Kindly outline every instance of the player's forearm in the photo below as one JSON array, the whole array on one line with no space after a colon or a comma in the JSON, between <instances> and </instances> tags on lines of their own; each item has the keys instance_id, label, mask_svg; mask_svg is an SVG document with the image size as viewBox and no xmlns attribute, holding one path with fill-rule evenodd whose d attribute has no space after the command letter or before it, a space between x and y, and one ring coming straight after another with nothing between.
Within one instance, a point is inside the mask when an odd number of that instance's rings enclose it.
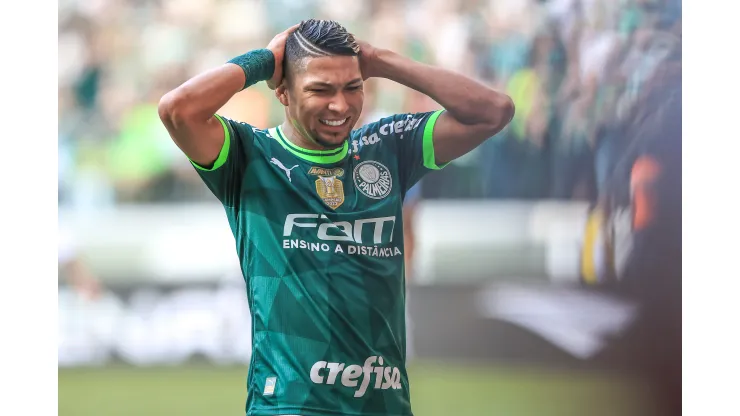
<instances>
[{"instance_id":1,"label":"player's forearm","mask_svg":"<svg viewBox=\"0 0 740 416\"><path fill-rule=\"evenodd\" d=\"M239 66L228 63L200 74L187 81L179 87L166 94L160 101L160 113L166 113L173 122L204 122L211 118L221 108L238 92L243 89L245 82L245 73Z\"/></svg>"},{"instance_id":2,"label":"player's forearm","mask_svg":"<svg viewBox=\"0 0 740 416\"><path fill-rule=\"evenodd\" d=\"M473 125L477 124L490 125L492 129L497 131L512 119L514 112L513 103L509 96L498 92L474 80L455 72L417 62L388 50L378 49L375 64L378 76L392 80L427 95L443 106L448 113L462 124Z\"/></svg>"}]
</instances>

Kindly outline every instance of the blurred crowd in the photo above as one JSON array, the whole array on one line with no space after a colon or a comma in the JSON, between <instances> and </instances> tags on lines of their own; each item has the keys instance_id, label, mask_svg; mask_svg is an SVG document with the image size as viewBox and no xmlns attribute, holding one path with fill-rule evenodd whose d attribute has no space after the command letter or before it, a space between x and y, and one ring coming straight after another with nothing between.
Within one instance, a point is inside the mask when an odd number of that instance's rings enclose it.
<instances>
[{"instance_id":1,"label":"blurred crowd","mask_svg":"<svg viewBox=\"0 0 740 416\"><path fill-rule=\"evenodd\" d=\"M371 1L297 0L59 0L59 205L81 209L103 207L121 203L169 203L212 200L212 196L159 122L156 107L161 96L190 77L246 51L265 46L276 33L301 20L312 17L337 20L362 39L421 61L462 72L511 95L516 104L517 114L508 128L478 149L423 180L418 193L423 198L492 198L597 200L604 191L609 176L630 143L625 133L635 118L635 106L646 86L660 81L665 68L681 62L681 0L377 0ZM362 124L392 113L429 111L440 107L422 95L387 80L368 81ZM266 129L282 121L283 108L263 82L238 94L219 113Z\"/></svg>"}]
</instances>

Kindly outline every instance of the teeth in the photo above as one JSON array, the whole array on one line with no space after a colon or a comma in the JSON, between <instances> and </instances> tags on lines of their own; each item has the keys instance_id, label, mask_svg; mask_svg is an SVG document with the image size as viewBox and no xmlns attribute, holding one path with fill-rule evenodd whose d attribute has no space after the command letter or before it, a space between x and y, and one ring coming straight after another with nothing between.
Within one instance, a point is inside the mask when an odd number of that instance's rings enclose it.
<instances>
[{"instance_id":1,"label":"teeth","mask_svg":"<svg viewBox=\"0 0 740 416\"><path fill-rule=\"evenodd\" d=\"M348 119L349 118L344 118L346 119L333 121L331 120L319 120L323 123L330 126L339 126L345 123Z\"/></svg>"}]
</instances>

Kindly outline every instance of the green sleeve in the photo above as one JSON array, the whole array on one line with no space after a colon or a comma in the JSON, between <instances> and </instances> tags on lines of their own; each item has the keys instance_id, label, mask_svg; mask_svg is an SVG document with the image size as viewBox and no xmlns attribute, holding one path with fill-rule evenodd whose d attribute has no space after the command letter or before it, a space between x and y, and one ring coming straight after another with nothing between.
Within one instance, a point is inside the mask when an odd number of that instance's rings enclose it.
<instances>
[{"instance_id":1,"label":"green sleeve","mask_svg":"<svg viewBox=\"0 0 740 416\"><path fill-rule=\"evenodd\" d=\"M220 202L226 206L233 207L237 206L241 192L242 183L246 170L249 153L254 139L253 127L245 123L237 122L221 116L216 115L224 130L224 142L217 158L211 166L202 166L194 162L190 161L203 181Z\"/></svg>"},{"instance_id":2,"label":"green sleeve","mask_svg":"<svg viewBox=\"0 0 740 416\"><path fill-rule=\"evenodd\" d=\"M190 159L190 161L196 169L204 171L214 171L224 165L229 155L230 146L231 142L231 136L230 129L226 121L219 115L215 115L221 124L223 128L224 134L224 141L220 152L217 158L210 168L202 166L198 164Z\"/></svg>"},{"instance_id":3,"label":"green sleeve","mask_svg":"<svg viewBox=\"0 0 740 416\"><path fill-rule=\"evenodd\" d=\"M437 165L435 158L435 153L433 141L434 137L434 128L439 117L443 110L430 112L411 114L394 115L394 119L405 121L405 126L401 134L395 131L396 141L398 147L399 169L404 192L408 190L424 176L430 172L442 169L447 164Z\"/></svg>"}]
</instances>

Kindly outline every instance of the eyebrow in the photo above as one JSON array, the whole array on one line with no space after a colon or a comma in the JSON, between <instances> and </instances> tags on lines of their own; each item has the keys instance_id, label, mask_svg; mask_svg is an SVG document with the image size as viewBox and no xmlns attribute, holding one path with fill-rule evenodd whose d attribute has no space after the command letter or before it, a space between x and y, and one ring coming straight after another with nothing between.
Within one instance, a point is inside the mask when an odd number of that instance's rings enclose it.
<instances>
[{"instance_id":1,"label":"eyebrow","mask_svg":"<svg viewBox=\"0 0 740 416\"><path fill-rule=\"evenodd\" d=\"M324 87L333 88L336 86L335 85L327 82L319 81L314 81L306 85L306 88L315 87ZM356 78L345 84L345 86L348 86L354 84L363 82L361 78Z\"/></svg>"}]
</instances>

